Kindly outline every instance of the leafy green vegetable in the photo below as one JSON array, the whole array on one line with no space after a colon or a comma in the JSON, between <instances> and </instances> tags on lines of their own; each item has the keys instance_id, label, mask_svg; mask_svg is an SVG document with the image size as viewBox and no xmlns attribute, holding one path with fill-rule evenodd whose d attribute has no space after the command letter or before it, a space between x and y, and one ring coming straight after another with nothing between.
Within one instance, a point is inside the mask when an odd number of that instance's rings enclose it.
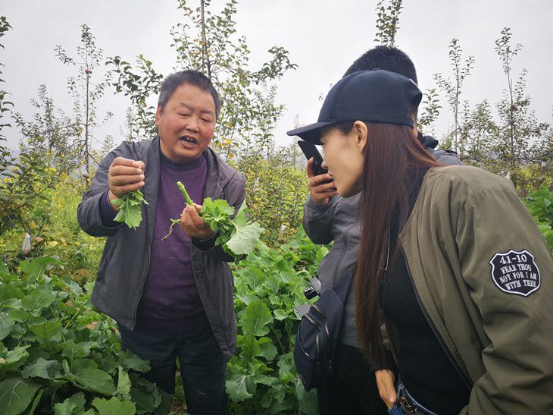
<instances>
[{"instance_id":1,"label":"leafy green vegetable","mask_svg":"<svg viewBox=\"0 0 553 415\"><path fill-rule=\"evenodd\" d=\"M47 360L40 358L33 364L28 366L21 372L22 376L26 378L37 377L45 379L54 379L60 374L62 369L62 365L58 362L54 360Z\"/></svg>"},{"instance_id":2,"label":"leafy green vegetable","mask_svg":"<svg viewBox=\"0 0 553 415\"><path fill-rule=\"evenodd\" d=\"M84 411L86 400L83 392L77 393L70 397L66 399L63 403L59 403L54 406L55 415L70 415L76 413L83 413Z\"/></svg>"},{"instance_id":3,"label":"leafy green vegetable","mask_svg":"<svg viewBox=\"0 0 553 415\"><path fill-rule=\"evenodd\" d=\"M121 401L115 397L108 400L99 398L95 398L91 404L98 410L100 414L111 415L132 415L136 414L136 407L132 402L128 401Z\"/></svg>"},{"instance_id":4,"label":"leafy green vegetable","mask_svg":"<svg viewBox=\"0 0 553 415\"><path fill-rule=\"evenodd\" d=\"M247 220L245 204L244 202L233 220L234 208L228 204L226 200L222 199L214 200L210 198L206 198L203 202L202 210L199 214L206 224L215 232L219 234L215 242L215 246L221 245L224 251L235 258L241 258L250 253L259 242L261 233L264 231L257 222L250 222ZM188 194L183 184L179 181L177 185L181 191L187 203L193 206L194 203ZM161 239L165 239L171 235L174 225L180 223L180 219L172 219L168 235Z\"/></svg>"},{"instance_id":5,"label":"leafy green vegetable","mask_svg":"<svg viewBox=\"0 0 553 415\"><path fill-rule=\"evenodd\" d=\"M65 359L62 364L65 375L71 382L82 389L106 395L111 395L116 392L116 389L112 377L105 371L98 368L98 364L94 361L90 359L76 359L71 366L71 368Z\"/></svg>"},{"instance_id":6,"label":"leafy green vegetable","mask_svg":"<svg viewBox=\"0 0 553 415\"><path fill-rule=\"evenodd\" d=\"M120 352L115 322L92 308L89 297L94 284L88 281L83 288L71 280L61 262L51 257L29 259L9 267L0 262L0 332L4 338L0 342L0 413L49 413L57 415L87 415L117 413L158 414L171 412L171 397L142 376L151 368L148 363L128 351ZM231 265L235 275L235 307L237 318L237 351L229 363L227 388L232 412L238 414L307 414L316 413L316 397L305 391L297 376L291 355L299 319L294 308L305 302L303 292L308 280L317 269L317 258L327 250L311 242L301 231L290 243L273 248L260 244L244 259ZM217 201L212 202L220 206L212 212L211 219L222 226L226 208ZM248 222L241 211L233 221L241 225Z\"/></svg>"},{"instance_id":7,"label":"leafy green vegetable","mask_svg":"<svg viewBox=\"0 0 553 415\"><path fill-rule=\"evenodd\" d=\"M45 341L52 341L57 342L61 341L62 331L61 321L48 320L41 323L29 326L30 331L34 334L39 338Z\"/></svg>"},{"instance_id":8,"label":"leafy green vegetable","mask_svg":"<svg viewBox=\"0 0 553 415\"><path fill-rule=\"evenodd\" d=\"M9 315L2 313L0 313L0 341L2 340L10 334L15 324L15 322Z\"/></svg>"},{"instance_id":9,"label":"leafy green vegetable","mask_svg":"<svg viewBox=\"0 0 553 415\"><path fill-rule=\"evenodd\" d=\"M103 414L148 413L169 413L167 401L164 394L140 375L150 369L149 363L128 351L120 352L115 323L110 318L95 311L90 303L91 285L85 290L66 276L59 276L54 273L64 269L60 266L48 268L45 264L60 263L53 257L43 257L21 262L13 275L4 264L0 264L0 349L0 414L45 413L60 415L93 415L99 412Z\"/></svg>"},{"instance_id":10,"label":"leafy green vegetable","mask_svg":"<svg viewBox=\"0 0 553 415\"><path fill-rule=\"evenodd\" d=\"M249 254L257 244L264 229L256 222L248 222L245 209L245 204L243 204L238 213L232 222L234 226L234 230L232 230L229 238L225 241L225 235L221 235L216 242L217 245L222 244L225 251L229 254L235 256L241 256Z\"/></svg>"},{"instance_id":11,"label":"leafy green vegetable","mask_svg":"<svg viewBox=\"0 0 553 415\"><path fill-rule=\"evenodd\" d=\"M119 399L124 400L131 400L131 396L130 393L132 385L130 378L127 372L119 365L119 371L117 387L116 394Z\"/></svg>"},{"instance_id":12,"label":"leafy green vegetable","mask_svg":"<svg viewBox=\"0 0 553 415\"><path fill-rule=\"evenodd\" d=\"M317 408L315 391L306 392L297 376L292 354L299 318L294 308L306 301L303 292L308 280L317 270L317 254L323 247L313 244L301 230L290 243L273 248L260 244L244 259L232 265L235 277L235 309L237 317L237 336L236 353L228 363L228 375L226 384L232 412L238 414L275 414L279 413L308 414L317 414Z\"/></svg>"},{"instance_id":13,"label":"leafy green vegetable","mask_svg":"<svg viewBox=\"0 0 553 415\"><path fill-rule=\"evenodd\" d=\"M14 415L22 413L30 404L36 392L41 386L40 384L32 381L24 380L20 378L10 378L0 383L0 414Z\"/></svg>"},{"instance_id":14,"label":"leafy green vegetable","mask_svg":"<svg viewBox=\"0 0 553 415\"><path fill-rule=\"evenodd\" d=\"M246 307L241 321L243 333L246 335L251 334L258 337L266 335L269 331L268 324L274 321L271 315L271 312L267 305L260 299L252 302Z\"/></svg>"},{"instance_id":15,"label":"leafy green vegetable","mask_svg":"<svg viewBox=\"0 0 553 415\"><path fill-rule=\"evenodd\" d=\"M114 221L124 223L130 228L135 229L140 225L142 218L141 203L148 204L140 190L136 190L126 194L122 197L118 199L114 199L112 203L119 207L117 215L114 219Z\"/></svg>"},{"instance_id":16,"label":"leafy green vegetable","mask_svg":"<svg viewBox=\"0 0 553 415\"><path fill-rule=\"evenodd\" d=\"M229 219L234 213L234 208L228 204L226 200L220 199L214 201L210 198L206 198L203 203L202 210L199 214L202 218L214 232L220 231L222 233L226 231L230 226Z\"/></svg>"}]
</instances>

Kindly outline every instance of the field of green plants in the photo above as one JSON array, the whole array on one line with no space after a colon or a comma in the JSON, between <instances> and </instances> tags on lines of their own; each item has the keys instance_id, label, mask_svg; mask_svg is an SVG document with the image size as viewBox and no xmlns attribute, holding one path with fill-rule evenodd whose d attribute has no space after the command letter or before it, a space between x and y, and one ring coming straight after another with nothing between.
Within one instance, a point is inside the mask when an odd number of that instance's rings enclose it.
<instances>
[{"instance_id":1,"label":"field of green plants","mask_svg":"<svg viewBox=\"0 0 553 415\"><path fill-rule=\"evenodd\" d=\"M103 239L92 238L80 231L76 219L76 209L83 187L70 179L66 181L44 192L41 206L29 211L30 229L44 236L34 238L31 252L27 256L21 252L22 233L15 227L0 236L0 341L0 414L39 413L73 414L90 413L110 414L167 413L171 408L177 413L185 406L182 388L178 387L174 401L139 375L149 369L148 363L129 353L121 353L115 322L107 316L97 313L90 304L90 295L94 282L94 276L103 246ZM228 365L227 391L232 409L237 414L266 413L314 413L315 397L305 392L296 375L291 352L298 323L295 307L304 302L303 290L328 248L311 243L301 229L292 235L282 236L277 248L262 243L245 259L233 265L236 291L235 301L238 324L237 352Z\"/></svg>"},{"instance_id":2,"label":"field of green plants","mask_svg":"<svg viewBox=\"0 0 553 415\"><path fill-rule=\"evenodd\" d=\"M99 161L122 140L150 138L155 134L153 97L157 96L163 77L142 54L132 64L119 55L103 56L90 27L83 23L79 47L74 55L58 45L55 51L61 65L72 65L76 73L66 83L75 106L70 114L55 105L45 85L41 85L33 102L35 113L27 119L16 111L8 91L0 90L0 415L34 414L186 414L186 403L178 373L176 394L172 398L142 377L150 365L131 353L121 353L116 322L91 307L90 296L105 239L88 237L77 225L76 210ZM182 0L175 1L184 20L170 31L177 58L174 67L191 68L209 73L224 103L211 147L245 176L249 217L263 228L261 240L252 253L232 265L235 278L235 307L238 325L237 351L228 364L226 389L232 414L316 414L316 395L305 391L296 373L291 353L299 320L295 307L305 302L303 290L330 247L312 244L301 228L303 205L309 193L303 158L297 146L276 147L272 133L284 107L275 102L278 83L284 74L296 68L285 48L276 45L269 49L269 59L254 70L249 65L250 52L245 38L236 35L237 0L228 0L219 14L212 11L209 1L200 0L206 14ZM525 88L526 71L514 74L511 64L522 46L514 43L510 28L503 28L493 48L502 67L506 88L503 98L492 104L485 100L471 107L459 99L464 81L473 69L474 58L465 54L458 39L452 39L448 50L454 77L436 74L437 89L426 90L418 121L420 130L432 132L443 102L454 115L454 127L438 136L442 148L455 150L464 162L510 178L535 220L553 253L553 127L537 120ZM107 92L128 97L127 122L118 141L106 136L102 146L94 145L91 131L102 122L96 108ZM402 0L380 0L376 12L377 43L393 47ZM16 130L21 141L17 153L4 144L7 129ZM0 15L1 49L11 28L7 18ZM99 78L100 67L106 70L106 78Z\"/></svg>"}]
</instances>

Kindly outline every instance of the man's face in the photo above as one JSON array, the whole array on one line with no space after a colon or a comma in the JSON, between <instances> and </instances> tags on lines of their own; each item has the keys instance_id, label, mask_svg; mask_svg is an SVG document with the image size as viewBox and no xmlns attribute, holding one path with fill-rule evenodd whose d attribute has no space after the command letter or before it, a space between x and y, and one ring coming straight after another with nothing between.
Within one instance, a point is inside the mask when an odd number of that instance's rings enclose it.
<instances>
[{"instance_id":1,"label":"man's face","mask_svg":"<svg viewBox=\"0 0 553 415\"><path fill-rule=\"evenodd\" d=\"M215 104L211 94L193 85L183 84L176 89L163 109L158 106L155 119L161 141L161 149L164 155L174 162L179 163L191 161L201 156L209 145L213 136L216 121Z\"/></svg>"}]
</instances>

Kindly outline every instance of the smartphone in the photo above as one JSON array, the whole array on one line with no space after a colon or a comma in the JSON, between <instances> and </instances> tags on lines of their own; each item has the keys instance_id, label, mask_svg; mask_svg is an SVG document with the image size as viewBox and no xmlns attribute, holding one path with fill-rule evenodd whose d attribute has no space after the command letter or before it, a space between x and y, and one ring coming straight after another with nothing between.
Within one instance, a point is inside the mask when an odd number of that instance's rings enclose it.
<instances>
[{"instance_id":1,"label":"smartphone","mask_svg":"<svg viewBox=\"0 0 553 415\"><path fill-rule=\"evenodd\" d=\"M314 159L313 166L313 171L315 175L320 175L325 174L329 171L326 168L322 167L323 159L316 147L316 146L304 140L301 140L297 142L302 151L308 160L312 158Z\"/></svg>"}]
</instances>

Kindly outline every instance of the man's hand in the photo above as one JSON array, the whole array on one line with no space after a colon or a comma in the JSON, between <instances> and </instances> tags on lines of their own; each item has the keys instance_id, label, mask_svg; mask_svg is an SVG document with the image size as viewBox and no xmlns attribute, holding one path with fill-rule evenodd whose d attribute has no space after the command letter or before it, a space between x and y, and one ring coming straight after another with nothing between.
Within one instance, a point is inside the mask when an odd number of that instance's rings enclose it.
<instances>
[{"instance_id":1,"label":"man's hand","mask_svg":"<svg viewBox=\"0 0 553 415\"><path fill-rule=\"evenodd\" d=\"M309 186L309 190L316 205L321 206L327 206L331 197L338 194L334 185L333 179L329 174L315 175L313 171L313 165L314 159L310 158L307 164L307 173L309 180L308 182ZM329 181L329 183L323 183Z\"/></svg>"},{"instance_id":2,"label":"man's hand","mask_svg":"<svg viewBox=\"0 0 553 415\"><path fill-rule=\"evenodd\" d=\"M126 194L143 187L145 175L144 177L145 164L141 161L137 161L120 157L116 157L110 166L108 172L109 198L111 205L116 211L119 207L111 203L114 199L120 198Z\"/></svg>"},{"instance_id":3,"label":"man's hand","mask_svg":"<svg viewBox=\"0 0 553 415\"><path fill-rule=\"evenodd\" d=\"M194 203L194 207L187 205L182 212L181 217L181 226L184 232L190 236L191 238L195 238L204 241L209 239L215 235L215 233L203 220L199 215L202 208L203 207Z\"/></svg>"},{"instance_id":4,"label":"man's hand","mask_svg":"<svg viewBox=\"0 0 553 415\"><path fill-rule=\"evenodd\" d=\"M393 407L397 401L397 395L395 387L395 377L392 371L388 370L376 370L375 373L376 381L380 396L389 409Z\"/></svg>"}]
</instances>

